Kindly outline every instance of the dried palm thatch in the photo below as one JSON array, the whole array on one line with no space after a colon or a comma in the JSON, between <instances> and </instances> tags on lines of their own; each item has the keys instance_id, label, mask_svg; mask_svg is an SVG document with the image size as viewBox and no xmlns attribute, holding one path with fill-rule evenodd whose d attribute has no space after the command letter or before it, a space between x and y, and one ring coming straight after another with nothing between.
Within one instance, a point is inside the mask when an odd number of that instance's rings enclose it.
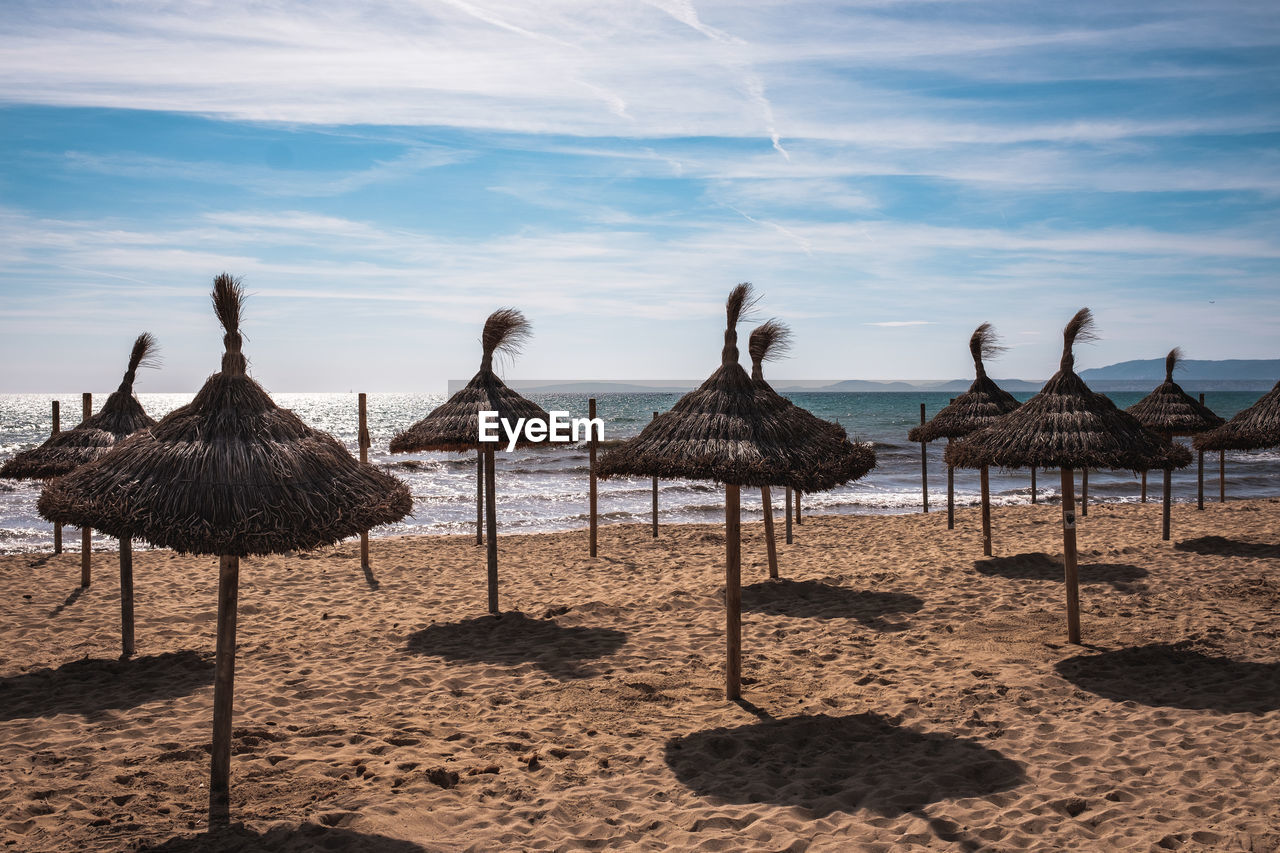
<instances>
[{"instance_id":1,"label":"dried palm thatch","mask_svg":"<svg viewBox=\"0 0 1280 853\"><path fill-rule=\"evenodd\" d=\"M1193 441L1197 450L1212 451L1263 449L1280 445L1280 381L1276 386L1251 406L1238 413L1222 426L1196 436Z\"/></svg>"},{"instance_id":2,"label":"dried palm thatch","mask_svg":"<svg viewBox=\"0 0 1280 853\"><path fill-rule=\"evenodd\" d=\"M1173 379L1173 373L1183 356L1180 348L1175 347L1166 356L1166 377L1164 382L1143 399L1125 410L1149 430L1167 436L1199 434L1223 425L1224 420L1185 392Z\"/></svg>"},{"instance_id":3,"label":"dried palm thatch","mask_svg":"<svg viewBox=\"0 0 1280 853\"><path fill-rule=\"evenodd\" d=\"M134 537L184 553L243 556L316 548L406 516L413 507L407 487L395 477L356 461L336 439L303 423L293 412L278 408L262 387L247 375L239 328L243 292L238 280L224 274L215 280L214 306L226 333L222 370L210 377L191 403L172 412L157 424L118 443L108 454L47 486L38 503L40 514L52 521L93 527L120 538Z\"/></svg>"},{"instance_id":4,"label":"dried palm thatch","mask_svg":"<svg viewBox=\"0 0 1280 853\"><path fill-rule=\"evenodd\" d=\"M763 362L778 360L789 350L792 337L789 327L779 321L771 319L753 330L749 338L748 350L752 363L752 381L756 389L757 402L769 411L780 410L779 416L794 421L792 432L804 436L825 435L822 447L817 452L830 452L827 469L832 486L861 478L874 469L876 462L875 452L870 443L851 442L843 426L820 418L777 393L765 380L763 374ZM807 454L799 459L802 465L808 460Z\"/></svg>"},{"instance_id":5,"label":"dried palm thatch","mask_svg":"<svg viewBox=\"0 0 1280 853\"><path fill-rule=\"evenodd\" d=\"M672 409L653 420L636 437L606 451L599 462L599 475L604 478L620 476L652 476L712 481L741 486L789 486L803 492L823 491L854 478L857 466L840 467L840 459L866 459L844 436L803 421L792 414L797 407L778 395L759 394L755 383L738 362L736 323L757 301L748 283L732 290L726 308L728 321L720 366L699 388L683 396Z\"/></svg>"},{"instance_id":6,"label":"dried palm thatch","mask_svg":"<svg viewBox=\"0 0 1280 853\"><path fill-rule=\"evenodd\" d=\"M989 425L999 418L1019 407L1018 401L1010 394L1002 389L986 374L984 360L996 357L1007 349L1000 345L991 323L983 323L972 334L969 345L974 362L976 377L969 389L943 408L927 423L911 429L907 438L912 442L929 442L942 438L952 439L961 438Z\"/></svg>"},{"instance_id":7,"label":"dried palm thatch","mask_svg":"<svg viewBox=\"0 0 1280 853\"><path fill-rule=\"evenodd\" d=\"M63 475L101 456L123 438L141 429L152 426L157 423L147 415L133 393L133 385L138 367L155 367L157 350L154 336L144 332L134 342L126 372L118 389L110 395L100 411L70 430L56 434L39 446L17 454L0 467L0 477L18 479L48 479Z\"/></svg>"},{"instance_id":8,"label":"dried palm thatch","mask_svg":"<svg viewBox=\"0 0 1280 853\"><path fill-rule=\"evenodd\" d=\"M499 418L514 424L521 418L549 419L548 412L504 384L493 371L493 358L495 354L517 355L531 335L530 325L520 311L510 308L504 308L492 313L486 321L482 335L483 356L480 369L470 382L424 418L394 437L389 445L392 453L435 451L464 451L487 448L492 445L479 442L479 412L496 410ZM518 447L534 444L521 435Z\"/></svg>"},{"instance_id":9,"label":"dried palm thatch","mask_svg":"<svg viewBox=\"0 0 1280 853\"><path fill-rule=\"evenodd\" d=\"M224 273L215 279L212 297L215 312L225 331L221 371L211 376L190 404L172 412L153 427L123 440L108 454L47 486L37 506L44 517L102 529L126 542L131 535L181 552L220 555L213 725L209 791L209 824L224 825L229 821L229 790L239 568L239 557L314 548L402 518L412 510L411 495L403 482L355 459L332 436L309 427L290 411L277 408L263 388L247 376L239 329L244 295L240 281Z\"/></svg>"},{"instance_id":10,"label":"dried palm thatch","mask_svg":"<svg viewBox=\"0 0 1280 853\"><path fill-rule=\"evenodd\" d=\"M1045 468L1107 468L1140 471L1155 468L1179 468L1191 463L1190 452L1145 429L1134 417L1120 410L1106 396L1092 392L1074 371L1073 344L1095 339L1092 314L1086 308L1077 313L1064 329L1064 348L1059 370L1038 393L1012 412L946 448L946 462L961 468L1001 467L1010 469L1034 466Z\"/></svg>"}]
</instances>

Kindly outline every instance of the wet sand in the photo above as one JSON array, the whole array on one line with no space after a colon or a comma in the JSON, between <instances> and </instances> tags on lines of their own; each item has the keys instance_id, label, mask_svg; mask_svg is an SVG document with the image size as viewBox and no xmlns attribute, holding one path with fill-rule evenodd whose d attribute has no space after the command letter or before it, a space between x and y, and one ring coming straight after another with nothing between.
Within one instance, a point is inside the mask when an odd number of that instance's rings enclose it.
<instances>
[{"instance_id":1,"label":"wet sand","mask_svg":"<svg viewBox=\"0 0 1280 853\"><path fill-rule=\"evenodd\" d=\"M374 539L372 577L361 572L355 542L314 553L243 559L232 784L233 829L205 837L217 560L158 551L135 553L138 656L120 662L116 554L94 554L94 585L79 593L79 554L0 556L0 845L21 851L158 850L874 850L910 849L1280 850L1280 500L1174 508L1173 542L1160 542L1160 505L1096 505L1080 523L1083 648L1066 644L1058 506L997 509L994 559L982 559L977 509L958 512L956 531L945 530L945 515L807 517L781 552L783 581L767 582L761 524L744 525L744 702L723 701L723 533L716 525L665 526L655 541L644 526L602 527L599 559L588 559L586 532L500 537L502 619L485 616L484 552L466 537Z\"/></svg>"}]
</instances>

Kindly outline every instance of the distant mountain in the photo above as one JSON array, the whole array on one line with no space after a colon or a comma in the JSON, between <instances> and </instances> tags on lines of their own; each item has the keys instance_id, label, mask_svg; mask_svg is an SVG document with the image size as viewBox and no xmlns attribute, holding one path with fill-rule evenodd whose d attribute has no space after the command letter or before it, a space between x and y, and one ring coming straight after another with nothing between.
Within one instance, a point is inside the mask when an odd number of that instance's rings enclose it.
<instances>
[{"instance_id":1,"label":"distant mountain","mask_svg":"<svg viewBox=\"0 0 1280 853\"><path fill-rule=\"evenodd\" d=\"M1184 381L1265 381L1269 386L1280 379L1280 359L1254 359L1196 360L1188 359L1180 362L1174 375L1175 381L1182 385ZM1165 358L1126 361L1103 367L1082 370L1078 374L1088 383L1098 380L1139 380L1161 382L1165 376Z\"/></svg>"}]
</instances>

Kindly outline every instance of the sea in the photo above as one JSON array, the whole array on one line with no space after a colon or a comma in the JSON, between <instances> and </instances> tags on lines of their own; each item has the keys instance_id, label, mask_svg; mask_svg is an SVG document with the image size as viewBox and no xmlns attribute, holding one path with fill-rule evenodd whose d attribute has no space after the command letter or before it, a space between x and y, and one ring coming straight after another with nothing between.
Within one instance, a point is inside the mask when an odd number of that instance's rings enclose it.
<instances>
[{"instance_id":1,"label":"sea","mask_svg":"<svg viewBox=\"0 0 1280 853\"><path fill-rule=\"evenodd\" d=\"M802 496L804 514L894 514L922 512L921 447L906 440L908 430L919 423L922 402L930 418L954 395L934 392L872 393L796 392L784 396L822 418L841 423L854 439L874 444L878 467L859 481L826 492ZM370 393L367 400L372 463L406 481L415 499L412 517L371 531L371 536L475 534L476 453L391 454L387 448L392 437L444 402L444 394ZM496 497L500 534L584 529L588 523L588 447L559 444L497 454ZM0 395L0 461L44 441L50 435L51 401L60 400L64 430L76 424L82 397L77 393ZM40 483L0 479L0 553L47 552L53 548L52 526L36 514ZM353 393L279 393L272 398L313 427L329 432L357 455L357 395ZM723 487L707 482L659 481L659 523L719 522L723 517ZM656 413L668 410L680 396L674 393L595 394L606 441L635 436ZM1228 452L1225 463L1227 496L1236 499L1275 495L1280 471L1280 451ZM600 524L647 523L651 520L651 480L645 478L600 481L598 494ZM1089 502L1138 502L1141 484L1132 472L1090 471ZM1031 502L1029 471L991 471L992 501L997 507ZM930 512L946 512L946 467L942 460L944 441L927 448L927 474ZM1262 392L1207 392L1205 405L1227 418L1256 401ZM587 416L587 394L528 395L545 409ZM156 419L191 400L192 394L138 394L146 411ZM955 501L959 508L979 503L977 471L955 471ZM1175 501L1196 501L1196 463L1172 476ZM1058 500L1059 472L1043 471L1038 474L1037 500L1050 504ZM1218 455L1208 454L1205 461L1205 499L1218 500ZM759 490L743 489L743 520L763 518ZM1110 394L1121 409L1140 400L1141 392ZM111 550L115 540L94 534L93 548ZM1158 475L1149 486L1149 500L1159 500ZM68 532L65 541L69 549L79 548L79 536ZM775 512L781 517L782 493L774 489ZM107 396L95 393L95 410Z\"/></svg>"}]
</instances>

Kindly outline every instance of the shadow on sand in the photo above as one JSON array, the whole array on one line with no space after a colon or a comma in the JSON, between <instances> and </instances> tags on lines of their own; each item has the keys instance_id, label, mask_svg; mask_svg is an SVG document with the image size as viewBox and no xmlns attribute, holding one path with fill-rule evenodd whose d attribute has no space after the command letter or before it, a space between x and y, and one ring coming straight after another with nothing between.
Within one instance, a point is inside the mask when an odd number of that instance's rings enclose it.
<instances>
[{"instance_id":1,"label":"shadow on sand","mask_svg":"<svg viewBox=\"0 0 1280 853\"><path fill-rule=\"evenodd\" d=\"M1017 787L1026 779L1020 764L974 741L902 727L875 713L837 717L821 715L776 719L735 727L706 730L670 740L665 747L665 759L679 780L696 793L735 803L767 803L808 808L818 817L864 809L886 816L905 814L942 800L983 796Z\"/></svg>"},{"instance_id":2,"label":"shadow on sand","mask_svg":"<svg viewBox=\"0 0 1280 853\"><path fill-rule=\"evenodd\" d=\"M1198 538L1179 541L1174 546L1175 550L1191 552L1196 554L1276 559L1280 558L1280 545L1248 542L1217 536L1207 536Z\"/></svg>"},{"instance_id":3,"label":"shadow on sand","mask_svg":"<svg viewBox=\"0 0 1280 853\"><path fill-rule=\"evenodd\" d=\"M131 708L150 701L188 694L213 682L213 654L180 651L121 660L84 659L67 663L55 669L44 668L19 675L0 678L0 720L44 717L64 713L92 716L103 711Z\"/></svg>"},{"instance_id":4,"label":"shadow on sand","mask_svg":"<svg viewBox=\"0 0 1280 853\"><path fill-rule=\"evenodd\" d=\"M531 663L553 676L563 680L590 676L593 672L581 665L582 661L597 659L613 653L625 643L627 636L624 632L612 629L592 627L561 626L551 619L532 619L519 612L508 612L496 617L489 615L460 622L434 624L409 636L407 648L410 652L456 660L493 663L510 666Z\"/></svg>"},{"instance_id":5,"label":"shadow on sand","mask_svg":"<svg viewBox=\"0 0 1280 853\"><path fill-rule=\"evenodd\" d=\"M923 608L923 600L915 596L903 593L857 590L817 581L795 581L783 579L752 584L742 588L742 605L744 609L775 615L822 619L853 618L870 628L881 631L904 630L904 625L884 621L883 617L889 614L914 613Z\"/></svg>"},{"instance_id":6,"label":"shadow on sand","mask_svg":"<svg viewBox=\"0 0 1280 853\"><path fill-rule=\"evenodd\" d=\"M1018 580L1029 580L1064 581L1064 570L1062 560L1043 552L1033 552L1005 557L988 558L975 561L974 568L980 574L993 577L1001 577ZM1109 583L1114 586L1132 583L1148 576L1148 571L1140 567L1127 564L1088 563L1078 565L1079 583Z\"/></svg>"},{"instance_id":7,"label":"shadow on sand","mask_svg":"<svg viewBox=\"0 0 1280 853\"><path fill-rule=\"evenodd\" d=\"M1085 690L1114 701L1133 701L1146 705L1217 711L1225 713L1262 713L1280 709L1280 663L1256 663L1206 655L1183 644L1154 644L1091 655L1080 655L1060 661L1055 667L1060 675Z\"/></svg>"},{"instance_id":8,"label":"shadow on sand","mask_svg":"<svg viewBox=\"0 0 1280 853\"><path fill-rule=\"evenodd\" d=\"M434 853L448 849L443 847L428 847L415 843L380 835L359 833L351 830L308 823L295 827L275 827L261 834L238 824L196 836L176 837L157 845L139 848L144 853L257 853L313 853L317 851L334 851L338 853Z\"/></svg>"}]
</instances>

